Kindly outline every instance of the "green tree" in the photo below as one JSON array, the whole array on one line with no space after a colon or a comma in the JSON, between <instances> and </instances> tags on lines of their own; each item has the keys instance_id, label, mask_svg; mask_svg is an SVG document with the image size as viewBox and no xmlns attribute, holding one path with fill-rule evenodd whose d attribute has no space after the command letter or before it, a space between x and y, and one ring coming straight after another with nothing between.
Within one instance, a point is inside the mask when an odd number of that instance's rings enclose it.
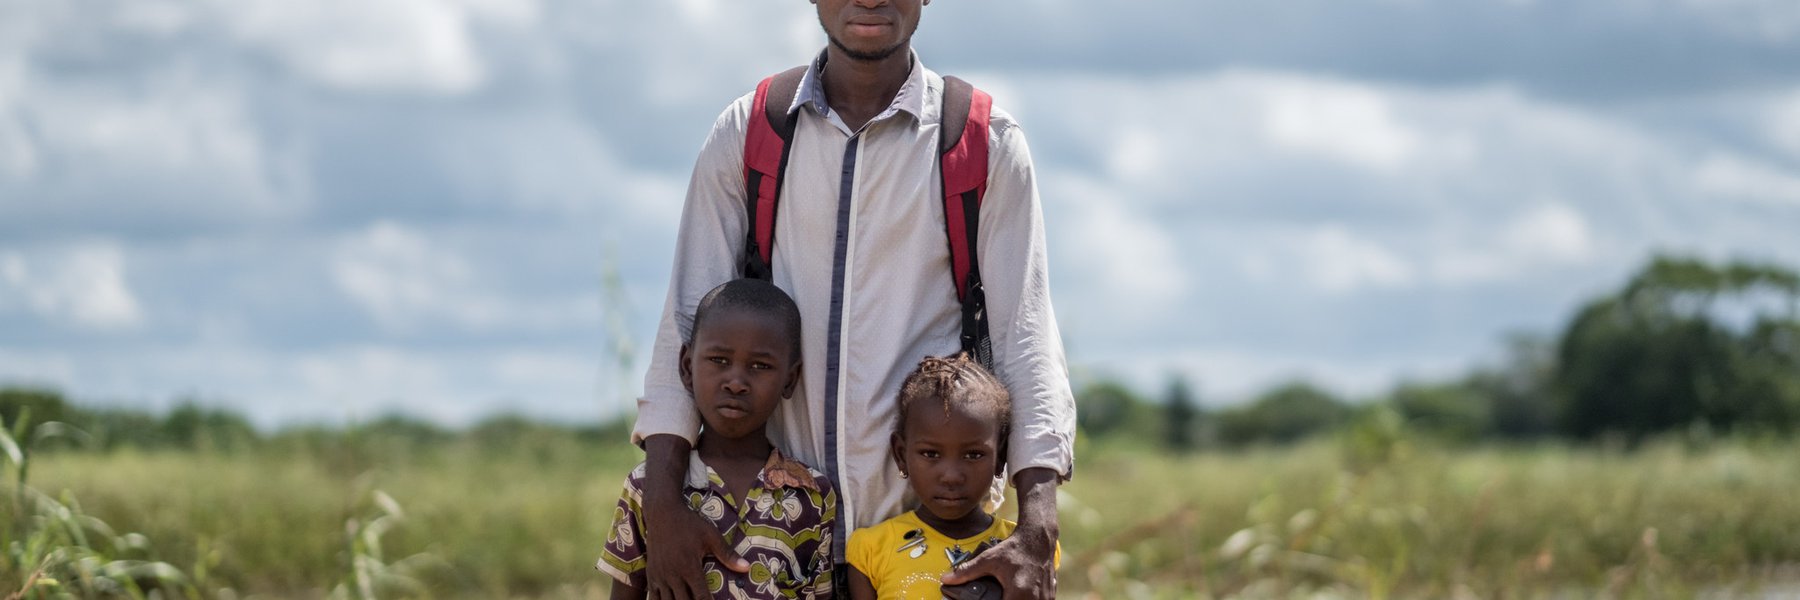
<instances>
[{"instance_id":1,"label":"green tree","mask_svg":"<svg viewBox=\"0 0 1800 600\"><path fill-rule=\"evenodd\" d=\"M1583 438L1613 431L1631 438L1700 423L1724 432L1748 426L1791 432L1800 421L1800 347L1795 331L1800 328L1800 275L1774 266L1736 263L1716 267L1696 259L1657 257L1619 292L1588 303L1565 331L1558 345L1555 387L1565 400L1561 418L1566 431Z\"/></svg>"},{"instance_id":2,"label":"green tree","mask_svg":"<svg viewBox=\"0 0 1800 600\"><path fill-rule=\"evenodd\" d=\"M1083 387L1077 395L1077 423L1081 430L1093 436L1101 437L1116 433L1139 420L1145 404L1133 391L1117 380L1102 378Z\"/></svg>"},{"instance_id":3,"label":"green tree","mask_svg":"<svg viewBox=\"0 0 1800 600\"><path fill-rule=\"evenodd\" d=\"M1543 437L1555 433L1558 420L1558 406L1552 380L1556 369L1554 346L1546 339L1538 335L1518 334L1510 337L1507 343L1507 357L1498 368L1475 371L1465 378L1464 385L1485 399L1490 413L1489 433L1505 439L1527 439Z\"/></svg>"},{"instance_id":4,"label":"green tree","mask_svg":"<svg viewBox=\"0 0 1800 600\"><path fill-rule=\"evenodd\" d=\"M33 423L69 420L72 409L67 403L60 392L52 389L31 387L0 387L0 422L9 423L18 422L22 414L28 409Z\"/></svg>"},{"instance_id":5,"label":"green tree","mask_svg":"<svg viewBox=\"0 0 1800 600\"><path fill-rule=\"evenodd\" d=\"M1195 426L1199 412L1185 378L1177 376L1172 379L1165 398L1163 416L1165 431L1164 437L1165 443L1170 449L1180 452L1192 451L1196 446Z\"/></svg>"},{"instance_id":6,"label":"green tree","mask_svg":"<svg viewBox=\"0 0 1800 600\"><path fill-rule=\"evenodd\" d=\"M1295 382L1283 385L1264 393L1248 405L1219 413L1217 419L1220 440L1228 444L1239 445L1262 442L1288 443L1339 426L1347 420L1350 412L1347 406L1329 393L1308 383Z\"/></svg>"},{"instance_id":7,"label":"green tree","mask_svg":"<svg viewBox=\"0 0 1800 600\"><path fill-rule=\"evenodd\" d=\"M191 400L183 402L164 418L161 427L164 440L173 446L192 449L223 450L237 450L246 448L258 440L258 434L248 421L238 414L225 409L204 407Z\"/></svg>"},{"instance_id":8,"label":"green tree","mask_svg":"<svg viewBox=\"0 0 1800 600\"><path fill-rule=\"evenodd\" d=\"M1410 428L1433 433L1452 440L1468 441L1484 435L1489 429L1492 417L1490 400L1465 381L1443 384L1404 384L1396 388L1392 396L1394 408Z\"/></svg>"}]
</instances>

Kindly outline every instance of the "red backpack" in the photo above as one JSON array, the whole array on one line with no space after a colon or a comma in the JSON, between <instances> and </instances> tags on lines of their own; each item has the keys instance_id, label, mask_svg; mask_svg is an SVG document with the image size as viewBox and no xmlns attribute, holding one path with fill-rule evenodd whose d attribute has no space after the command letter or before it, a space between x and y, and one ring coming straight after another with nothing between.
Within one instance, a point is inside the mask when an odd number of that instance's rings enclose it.
<instances>
[{"instance_id":1,"label":"red backpack","mask_svg":"<svg viewBox=\"0 0 1800 600\"><path fill-rule=\"evenodd\" d=\"M984 365L992 368L992 349L985 312L985 298L975 253L979 223L979 209L987 186L989 121L992 105L991 97L960 78L944 77L943 116L938 146L943 203L953 279L962 310L961 348ZM793 114L788 112L807 67L797 67L765 79L757 86L744 151L747 213L749 220L740 274L770 281L775 216L795 125Z\"/></svg>"}]
</instances>

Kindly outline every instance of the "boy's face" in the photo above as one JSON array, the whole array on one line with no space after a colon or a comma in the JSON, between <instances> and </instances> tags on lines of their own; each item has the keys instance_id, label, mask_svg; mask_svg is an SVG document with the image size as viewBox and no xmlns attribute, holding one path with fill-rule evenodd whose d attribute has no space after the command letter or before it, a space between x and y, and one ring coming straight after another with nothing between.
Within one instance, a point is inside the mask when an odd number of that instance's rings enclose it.
<instances>
[{"instance_id":1,"label":"boy's face","mask_svg":"<svg viewBox=\"0 0 1800 600\"><path fill-rule=\"evenodd\" d=\"M798 380L799 365L792 344L779 320L766 318L751 311L727 309L709 314L704 322L697 325L691 346L683 346L679 362L682 381L691 394L708 430L728 438L740 438L760 431L783 397L790 396Z\"/></svg>"},{"instance_id":2,"label":"boy's face","mask_svg":"<svg viewBox=\"0 0 1800 600\"><path fill-rule=\"evenodd\" d=\"M892 439L894 457L902 473L906 474L922 506L938 518L947 521L961 519L980 509L989 492L992 479L1000 474L1000 453L999 426L991 416L954 403L947 416L941 405L932 400L930 405L913 405L905 418L904 435L896 434Z\"/></svg>"}]
</instances>

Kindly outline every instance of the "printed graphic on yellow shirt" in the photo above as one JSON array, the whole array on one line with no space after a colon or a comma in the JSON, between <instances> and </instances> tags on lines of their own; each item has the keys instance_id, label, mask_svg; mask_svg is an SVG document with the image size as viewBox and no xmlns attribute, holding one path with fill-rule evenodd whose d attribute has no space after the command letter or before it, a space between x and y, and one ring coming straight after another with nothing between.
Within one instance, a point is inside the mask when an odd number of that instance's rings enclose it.
<instances>
[{"instance_id":1,"label":"printed graphic on yellow shirt","mask_svg":"<svg viewBox=\"0 0 1800 600\"><path fill-rule=\"evenodd\" d=\"M875 589L879 600L942 600L941 577L958 565L1009 536L1017 524L997 517L989 528L969 538L956 539L945 536L929 526L910 511L879 524L852 532L845 555L850 564L868 578ZM1060 546L1056 553L1059 562Z\"/></svg>"}]
</instances>

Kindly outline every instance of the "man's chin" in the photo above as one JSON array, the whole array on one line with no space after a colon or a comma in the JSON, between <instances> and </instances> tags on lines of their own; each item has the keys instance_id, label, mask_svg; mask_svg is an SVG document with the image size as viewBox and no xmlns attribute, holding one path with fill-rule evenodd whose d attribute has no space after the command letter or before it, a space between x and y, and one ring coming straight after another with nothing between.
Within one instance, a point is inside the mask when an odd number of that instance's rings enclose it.
<instances>
[{"instance_id":1,"label":"man's chin","mask_svg":"<svg viewBox=\"0 0 1800 600\"><path fill-rule=\"evenodd\" d=\"M846 56L853 60L867 62L877 62L885 60L893 56L901 49L907 45L905 39L888 47L876 50L861 50L852 48L842 42L835 37L829 37L831 44Z\"/></svg>"}]
</instances>

